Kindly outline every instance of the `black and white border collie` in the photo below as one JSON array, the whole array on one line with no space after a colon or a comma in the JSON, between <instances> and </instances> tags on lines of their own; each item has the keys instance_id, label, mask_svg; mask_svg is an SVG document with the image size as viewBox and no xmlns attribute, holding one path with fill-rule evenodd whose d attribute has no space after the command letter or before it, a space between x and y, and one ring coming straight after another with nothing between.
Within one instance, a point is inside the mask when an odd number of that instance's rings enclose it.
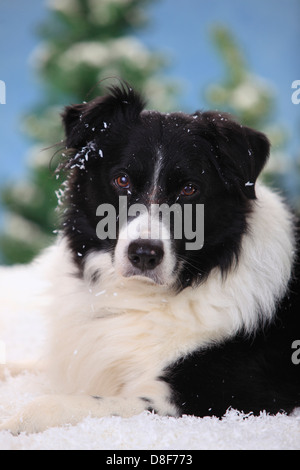
<instances>
[{"instance_id":1,"label":"black and white border collie","mask_svg":"<svg viewBox=\"0 0 300 470\"><path fill-rule=\"evenodd\" d=\"M293 217L279 195L256 181L268 158L269 143L265 135L235 122L229 115L215 112L177 113L166 114L145 110L143 98L128 86L110 87L107 95L86 103L67 107L63 115L67 149L61 166L65 172L62 231L57 243L46 256L48 273L52 281L52 301L49 310L49 348L46 366L55 394L40 397L1 427L15 433L41 431L52 426L77 423L87 416L100 417L112 415L128 417L148 409L163 415L178 417L184 414L222 417L229 407L248 413L291 413L300 403L300 361L293 347L300 342L300 316L296 256L296 239ZM150 237L149 220L142 211L128 217L126 224L119 224L120 196L125 200L128 213L135 203L147 208L164 204L170 207L174 204L183 209L189 204L192 228L197 228L196 207L204 207L204 245L198 249L187 249L188 238L182 230L182 237L174 237L174 216L167 225L162 217L154 219L158 229L156 238ZM99 216L99 207L114 208L115 236L99 237L99 224L108 215L104 212Z\"/></svg>"}]
</instances>

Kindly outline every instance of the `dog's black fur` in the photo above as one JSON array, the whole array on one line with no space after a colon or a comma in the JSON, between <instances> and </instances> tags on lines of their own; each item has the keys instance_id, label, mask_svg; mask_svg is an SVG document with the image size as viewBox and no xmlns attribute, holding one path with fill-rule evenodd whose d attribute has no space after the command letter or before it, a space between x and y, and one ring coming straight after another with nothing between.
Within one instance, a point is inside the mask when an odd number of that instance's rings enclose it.
<instances>
[{"instance_id":1,"label":"dog's black fur","mask_svg":"<svg viewBox=\"0 0 300 470\"><path fill-rule=\"evenodd\" d=\"M276 318L272 324L259 331L252 337L246 337L242 333L231 340L203 351L198 351L172 365L166 372L163 378L170 384L174 392L175 403L180 405L181 413L199 416L215 416L222 417L227 410L231 408L256 415L263 411L273 414L280 412L291 413L300 403L300 364L292 362L292 355L297 350L291 348L295 338L299 338L299 314L300 310L299 283L295 282L291 284L291 292L285 298L278 309ZM299 362L300 351L295 355Z\"/></svg>"}]
</instances>

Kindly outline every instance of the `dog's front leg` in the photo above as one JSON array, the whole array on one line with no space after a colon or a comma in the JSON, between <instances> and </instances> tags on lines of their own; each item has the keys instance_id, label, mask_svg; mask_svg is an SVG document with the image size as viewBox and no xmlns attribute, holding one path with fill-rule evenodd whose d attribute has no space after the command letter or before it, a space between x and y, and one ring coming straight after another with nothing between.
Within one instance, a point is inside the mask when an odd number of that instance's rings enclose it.
<instances>
[{"instance_id":1,"label":"dog's front leg","mask_svg":"<svg viewBox=\"0 0 300 470\"><path fill-rule=\"evenodd\" d=\"M88 416L96 418L116 415L124 417L129 417L140 413L145 410L152 409L161 414L169 414L176 415L176 409L166 401L161 399L157 400L143 397L135 398L117 397L100 397L81 395L46 395L40 397L25 407L22 411L0 426L0 430L7 430L16 435L24 432L28 434L33 433L41 432L49 428L65 425L74 425L78 423Z\"/></svg>"}]
</instances>

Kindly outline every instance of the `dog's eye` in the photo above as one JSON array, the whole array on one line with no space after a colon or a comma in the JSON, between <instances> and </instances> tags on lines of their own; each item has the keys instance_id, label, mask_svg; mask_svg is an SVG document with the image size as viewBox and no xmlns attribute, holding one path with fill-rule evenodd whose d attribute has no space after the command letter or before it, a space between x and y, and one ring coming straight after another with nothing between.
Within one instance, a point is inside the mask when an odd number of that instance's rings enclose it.
<instances>
[{"instance_id":1,"label":"dog's eye","mask_svg":"<svg viewBox=\"0 0 300 470\"><path fill-rule=\"evenodd\" d=\"M197 188L191 183L190 183L183 187L180 193L181 196L190 196L194 195L197 191Z\"/></svg>"},{"instance_id":2,"label":"dog's eye","mask_svg":"<svg viewBox=\"0 0 300 470\"><path fill-rule=\"evenodd\" d=\"M121 189L129 189L130 187L130 181L129 177L125 174L122 174L114 179L114 182L117 187Z\"/></svg>"}]
</instances>

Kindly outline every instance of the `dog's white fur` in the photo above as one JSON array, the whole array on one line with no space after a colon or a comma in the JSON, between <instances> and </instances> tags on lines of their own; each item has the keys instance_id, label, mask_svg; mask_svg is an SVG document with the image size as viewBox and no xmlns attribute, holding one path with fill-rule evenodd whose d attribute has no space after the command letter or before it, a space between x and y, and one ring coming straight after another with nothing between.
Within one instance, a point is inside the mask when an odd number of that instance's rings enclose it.
<instances>
[{"instance_id":1,"label":"dog's white fur","mask_svg":"<svg viewBox=\"0 0 300 470\"><path fill-rule=\"evenodd\" d=\"M225 339L242 329L250 334L262 322L268 322L273 314L276 303L285 292L291 273L294 249L293 220L279 196L261 185L257 185L257 200L253 201L253 210L250 216L248 233L243 236L240 260L224 279L216 267L204 283L195 288L189 287L176 295L165 285L156 285L150 280L121 277L109 253L91 253L85 263L84 280L75 276L75 269L65 240L61 240L47 255L49 276L52 282L51 293L53 300L48 313L49 325L49 336L47 369L59 394L42 398L4 426L16 432L42 430L50 426L77 422L90 413L93 417L117 413L126 416L141 412L144 408L139 397L150 397L159 413L176 415L176 411L168 399L168 386L162 381L157 380L166 366L194 350ZM100 268L101 273L98 284L92 282ZM110 397L98 400L90 396Z\"/></svg>"}]
</instances>

